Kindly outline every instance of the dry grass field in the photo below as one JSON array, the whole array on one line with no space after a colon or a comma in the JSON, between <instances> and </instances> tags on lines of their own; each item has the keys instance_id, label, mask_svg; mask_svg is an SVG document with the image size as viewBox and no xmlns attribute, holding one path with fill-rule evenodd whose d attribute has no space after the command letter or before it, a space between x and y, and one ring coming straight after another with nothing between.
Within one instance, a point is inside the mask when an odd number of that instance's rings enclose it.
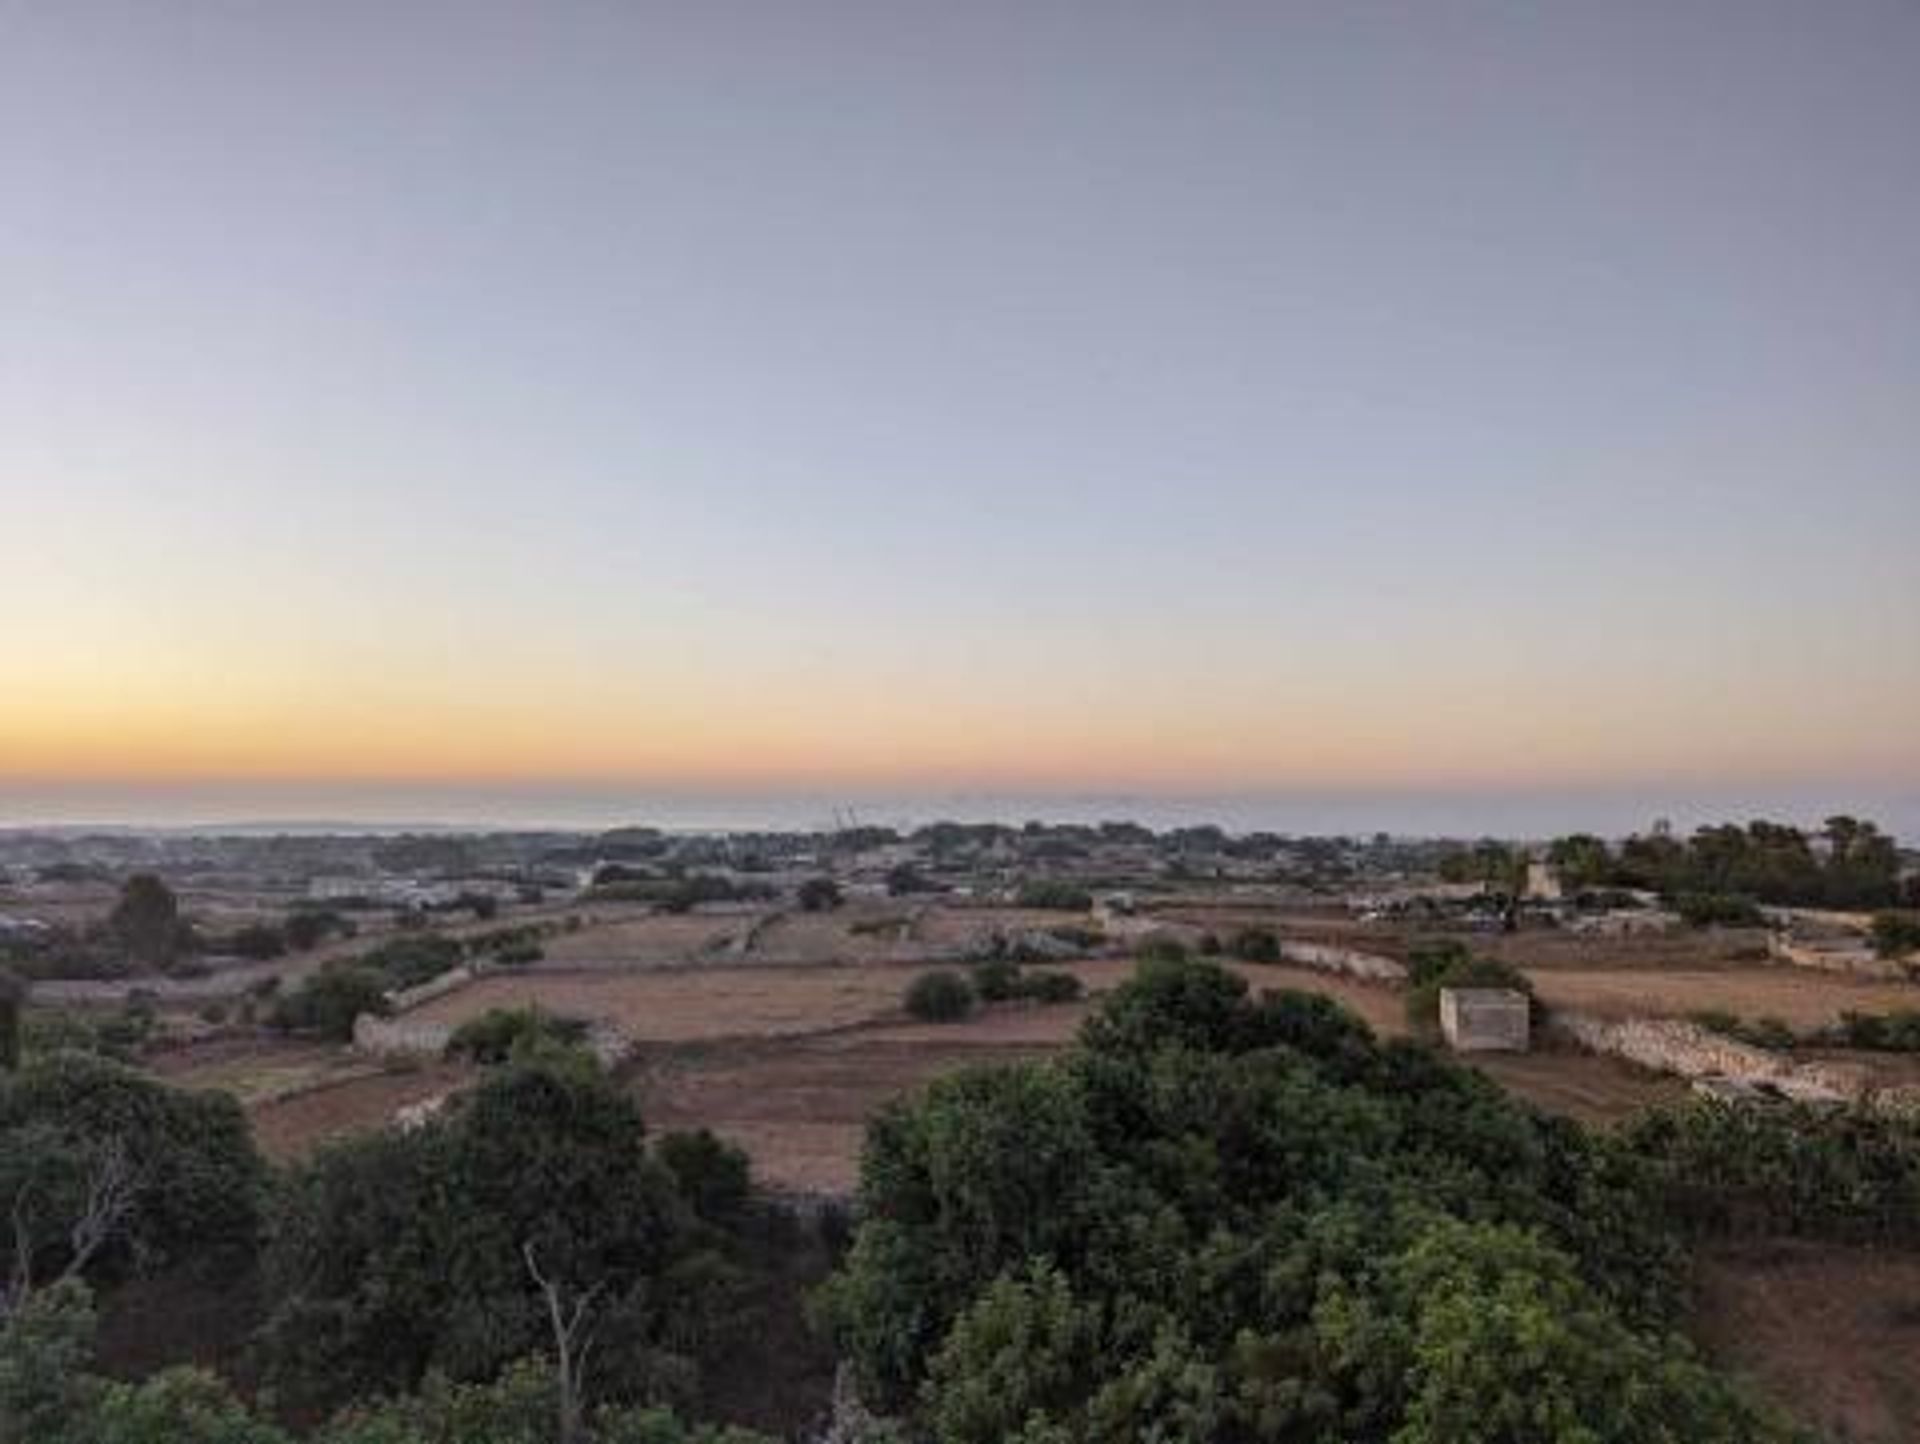
<instances>
[{"instance_id":1,"label":"dry grass field","mask_svg":"<svg viewBox=\"0 0 1920 1444\"><path fill-rule=\"evenodd\" d=\"M1815 1027L1836 1021L1841 1011L1883 1012L1891 1009L1920 1007L1920 985L1875 981L1782 966L1752 966L1703 969L1657 969L1600 967L1529 970L1539 994L1548 1005L1610 1016L1649 1015L1681 1016L1699 1010L1720 1009L1746 1017L1775 1016L1797 1027Z\"/></svg>"},{"instance_id":2,"label":"dry grass field","mask_svg":"<svg viewBox=\"0 0 1920 1444\"><path fill-rule=\"evenodd\" d=\"M300 1158L327 1143L388 1124L399 1108L451 1093L469 1085L477 1075L470 1067L442 1063L411 1070L379 1071L287 1097L258 1104L249 1109L254 1135L264 1155L278 1163Z\"/></svg>"},{"instance_id":3,"label":"dry grass field","mask_svg":"<svg viewBox=\"0 0 1920 1444\"><path fill-rule=\"evenodd\" d=\"M723 950L730 940L750 927L752 916L656 915L643 908L615 910L603 905L595 907L579 931L560 933L542 941L547 962L559 967L659 967L691 962Z\"/></svg>"},{"instance_id":4,"label":"dry grass field","mask_svg":"<svg viewBox=\"0 0 1920 1444\"><path fill-rule=\"evenodd\" d=\"M733 1037L775 1037L828 1031L873 1019L898 1010L901 993L915 972L910 968L825 966L787 967L745 965L668 969L625 974L542 972L492 976L408 1014L415 1021L459 1024L491 1009L538 1006L554 1013L591 1020L607 1019L640 1043L674 1043Z\"/></svg>"},{"instance_id":5,"label":"dry grass field","mask_svg":"<svg viewBox=\"0 0 1920 1444\"><path fill-rule=\"evenodd\" d=\"M1044 931L1056 927L1089 925L1087 914L1057 910L986 906L942 905L929 909L914 928L913 937L916 942L939 948L964 946L999 932Z\"/></svg>"},{"instance_id":6,"label":"dry grass field","mask_svg":"<svg viewBox=\"0 0 1920 1444\"><path fill-rule=\"evenodd\" d=\"M782 962L879 962L914 955L915 945L901 939L911 914L905 906L853 904L830 912L812 913L796 911L784 914L759 931L750 957Z\"/></svg>"}]
</instances>

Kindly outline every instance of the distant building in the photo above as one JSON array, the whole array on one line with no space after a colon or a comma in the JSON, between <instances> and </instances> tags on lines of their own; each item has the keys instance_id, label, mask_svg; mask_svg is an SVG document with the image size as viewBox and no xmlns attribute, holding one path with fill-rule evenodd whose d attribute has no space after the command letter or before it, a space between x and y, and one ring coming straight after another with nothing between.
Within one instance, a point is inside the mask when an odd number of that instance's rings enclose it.
<instances>
[{"instance_id":1,"label":"distant building","mask_svg":"<svg viewBox=\"0 0 1920 1444\"><path fill-rule=\"evenodd\" d=\"M1559 869L1552 863L1538 860L1527 863L1525 896L1531 900L1554 902L1562 900L1564 896L1563 885Z\"/></svg>"},{"instance_id":2,"label":"distant building","mask_svg":"<svg viewBox=\"0 0 1920 1444\"><path fill-rule=\"evenodd\" d=\"M1445 1041L1455 1052L1527 1051L1530 1044L1530 1005L1526 994L1516 989L1494 988L1443 988L1440 994L1440 1026Z\"/></svg>"}]
</instances>

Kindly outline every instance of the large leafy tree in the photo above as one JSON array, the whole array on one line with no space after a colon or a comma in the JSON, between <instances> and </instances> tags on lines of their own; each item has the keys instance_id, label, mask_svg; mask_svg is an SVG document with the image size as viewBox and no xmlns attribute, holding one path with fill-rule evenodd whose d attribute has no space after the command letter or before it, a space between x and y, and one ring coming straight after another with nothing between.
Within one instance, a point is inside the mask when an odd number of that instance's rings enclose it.
<instances>
[{"instance_id":1,"label":"large leafy tree","mask_svg":"<svg viewBox=\"0 0 1920 1444\"><path fill-rule=\"evenodd\" d=\"M1079 1051L1060 1061L945 1078L874 1124L862 1170L862 1224L845 1265L824 1294L823 1313L877 1401L907 1413L940 1444L1091 1441L1349 1441L1354 1444L1782 1438L1778 1426L1749 1407L1667 1331L1678 1300L1678 1240L1660 1224L1636 1161L1620 1149L1513 1105L1490 1084L1412 1043L1376 1043L1361 1022L1323 1000L1283 994L1251 999L1243 980L1208 963L1152 961L1087 1023Z\"/></svg>"},{"instance_id":2,"label":"large leafy tree","mask_svg":"<svg viewBox=\"0 0 1920 1444\"><path fill-rule=\"evenodd\" d=\"M443 1121L411 1133L374 1136L329 1150L291 1175L267 1257L270 1291L277 1302L264 1334L271 1374L287 1397L313 1405L333 1405L359 1395L406 1390L435 1369L456 1380L486 1380L514 1358L553 1347L552 1302L588 1310L594 1377L602 1392L652 1396L691 1393L701 1359L716 1348L732 1318L738 1280L719 1233L682 1200L671 1172L648 1153L640 1117L629 1099L592 1067L535 1062L501 1068Z\"/></svg>"}]
</instances>

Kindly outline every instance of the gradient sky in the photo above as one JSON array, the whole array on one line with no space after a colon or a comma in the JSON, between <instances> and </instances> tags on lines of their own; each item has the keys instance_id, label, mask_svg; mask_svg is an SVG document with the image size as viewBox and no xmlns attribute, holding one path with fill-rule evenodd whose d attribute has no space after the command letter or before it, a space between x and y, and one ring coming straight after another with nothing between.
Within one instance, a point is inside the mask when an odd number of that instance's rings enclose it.
<instances>
[{"instance_id":1,"label":"gradient sky","mask_svg":"<svg viewBox=\"0 0 1920 1444\"><path fill-rule=\"evenodd\" d=\"M731 790L1513 791L1566 795L1920 797L1920 6L1895 0L1515 4L949 3L0 3L0 808L170 786L366 799L385 785L577 796L602 785Z\"/></svg>"}]
</instances>

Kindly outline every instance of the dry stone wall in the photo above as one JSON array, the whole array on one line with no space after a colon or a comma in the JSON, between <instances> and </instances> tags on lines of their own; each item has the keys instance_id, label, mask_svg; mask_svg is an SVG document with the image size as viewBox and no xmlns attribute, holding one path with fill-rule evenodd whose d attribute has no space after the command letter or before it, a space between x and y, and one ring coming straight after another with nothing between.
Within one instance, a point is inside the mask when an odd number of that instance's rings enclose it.
<instances>
[{"instance_id":1,"label":"dry stone wall","mask_svg":"<svg viewBox=\"0 0 1920 1444\"><path fill-rule=\"evenodd\" d=\"M1615 1056L1643 1067L1692 1079L1722 1077L1745 1083L1768 1083L1790 1094L1811 1099L1859 1098L1865 1091L1865 1074L1856 1070L1816 1064L1798 1064L1778 1054L1734 1040L1684 1020L1664 1018L1609 1019L1557 1010L1551 1021L1555 1029L1589 1051Z\"/></svg>"},{"instance_id":2,"label":"dry stone wall","mask_svg":"<svg viewBox=\"0 0 1920 1444\"><path fill-rule=\"evenodd\" d=\"M1395 984L1404 983L1407 976L1406 968L1392 958L1333 945L1291 940L1280 942L1282 960L1323 971L1336 973L1367 981Z\"/></svg>"}]
</instances>

